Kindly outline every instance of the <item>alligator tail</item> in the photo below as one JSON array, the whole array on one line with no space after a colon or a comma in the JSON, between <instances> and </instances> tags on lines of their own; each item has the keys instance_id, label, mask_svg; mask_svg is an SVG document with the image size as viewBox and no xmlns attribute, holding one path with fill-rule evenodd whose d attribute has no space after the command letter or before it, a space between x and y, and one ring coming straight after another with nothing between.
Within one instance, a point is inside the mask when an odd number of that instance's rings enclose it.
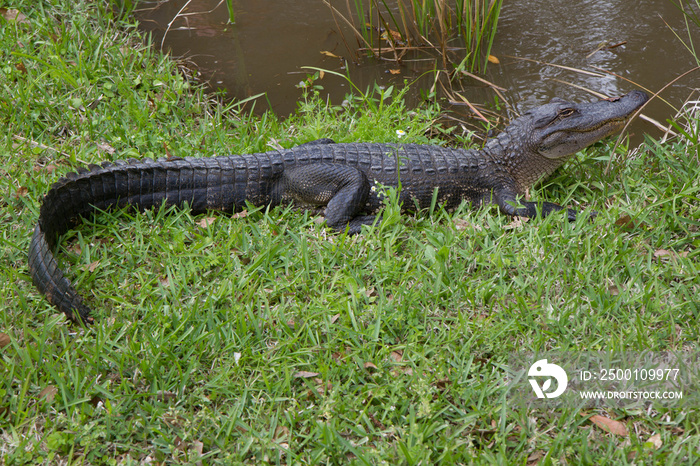
<instances>
[{"instance_id":1,"label":"alligator tail","mask_svg":"<svg viewBox=\"0 0 700 466\"><path fill-rule=\"evenodd\" d=\"M281 163L268 159L269 164L243 155L225 157L121 161L113 164L94 165L77 173L70 173L53 185L44 199L28 252L29 270L35 286L72 321L91 323L90 308L84 304L82 298L61 270L53 253L60 236L66 232L81 218L100 210L129 206L142 210L163 204L181 206L187 203L194 213L210 210L232 211L245 205L246 200L258 205L270 202L269 193L275 172L281 172Z\"/></svg>"},{"instance_id":2,"label":"alligator tail","mask_svg":"<svg viewBox=\"0 0 700 466\"><path fill-rule=\"evenodd\" d=\"M92 323L93 319L90 315L90 308L83 304L82 298L64 275L58 264L46 235L40 224L36 224L29 250L29 268L32 279L36 287L46 296L48 301L65 314L69 320L76 322L81 320L86 323Z\"/></svg>"}]
</instances>

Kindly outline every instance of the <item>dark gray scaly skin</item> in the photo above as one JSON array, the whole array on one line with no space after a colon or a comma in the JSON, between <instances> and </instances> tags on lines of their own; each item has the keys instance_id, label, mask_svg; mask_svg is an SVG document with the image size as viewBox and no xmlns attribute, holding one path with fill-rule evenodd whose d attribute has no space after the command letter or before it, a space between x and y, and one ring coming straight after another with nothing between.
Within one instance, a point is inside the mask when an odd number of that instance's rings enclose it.
<instances>
[{"instance_id":1,"label":"dark gray scaly skin","mask_svg":"<svg viewBox=\"0 0 700 466\"><path fill-rule=\"evenodd\" d=\"M53 252L59 237L75 225L76 221L98 210L129 206L142 210L163 204L181 206L187 203L194 213L215 210L232 212L245 208L247 201L257 206L271 206L293 203L303 208L316 209L325 207L326 222L333 230L359 233L362 225L372 225L382 205L382 196L374 186L400 187L400 201L404 211L414 211L430 207L436 188L438 202L447 208L455 208L465 199L475 207L494 202L505 214L528 217L543 216L565 208L550 202L537 203L521 199L526 189L553 172L577 151L619 130L648 97L643 92L634 91L622 97L584 104L576 104L557 99L531 110L516 120L481 150L453 149L430 145L403 145L360 143L338 144L326 139L285 150L254 154L198 158L120 161L91 166L77 173L69 173L52 186L43 201L28 253L30 274L37 288L72 321L92 322L90 310L60 269ZM575 220L576 212L567 208L568 220Z\"/></svg>"}]
</instances>

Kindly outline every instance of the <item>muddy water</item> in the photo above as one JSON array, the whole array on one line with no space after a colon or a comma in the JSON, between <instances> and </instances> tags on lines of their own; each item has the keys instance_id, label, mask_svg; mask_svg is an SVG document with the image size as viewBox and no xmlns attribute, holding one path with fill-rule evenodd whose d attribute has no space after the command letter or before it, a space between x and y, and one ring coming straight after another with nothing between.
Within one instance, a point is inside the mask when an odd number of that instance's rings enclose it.
<instances>
[{"instance_id":1,"label":"muddy water","mask_svg":"<svg viewBox=\"0 0 700 466\"><path fill-rule=\"evenodd\" d=\"M572 96L582 99L590 99L589 94L570 85L575 84L611 96L620 95L638 86L655 92L684 72L698 65L693 57L674 34L674 30L687 42L688 36L682 14L669 0L581 0L574 2L555 2L544 0L515 0L505 7L493 53L503 56L510 55L591 71L599 75L593 76L521 60L504 58L500 67L493 67L489 70L498 84L510 90L509 94L522 110L539 104L554 96ZM661 95L677 107L681 105L693 88L700 87L700 72L695 72ZM658 100L650 104L645 113L663 122L676 112ZM700 45L700 28L692 24L693 39ZM624 43L616 47L598 49L603 43L611 46ZM605 74L599 68L618 75ZM648 124L641 127L646 130L652 129Z\"/></svg>"},{"instance_id":2,"label":"muddy water","mask_svg":"<svg viewBox=\"0 0 700 466\"><path fill-rule=\"evenodd\" d=\"M519 111L541 104L556 96L583 101L593 100L590 94L573 86L581 86L610 96L619 95L639 87L657 91L677 76L698 65L673 32L687 41L688 35L682 15L669 0L579 0L575 2L544 0L505 0L492 54L500 59L500 64L490 66L484 78L508 90L504 94L508 104ZM240 99L265 92L267 97L256 101L256 112L270 107L282 116L295 110L301 91L297 86L310 72L301 67L310 66L347 73L361 89L376 81L385 86L414 80L423 73L441 65L437 60L424 56L407 56L400 66L388 61L367 58L356 52L357 43L346 29L339 29L329 9L319 0L235 0L236 25L227 24L227 11L224 5L216 6L219 0L191 0L183 11L184 0L173 0L165 2L143 2L137 16L143 29L153 32L154 42L174 55L187 57L194 62L212 87L226 89L230 96ZM679 107L695 87L700 87L700 72L695 72L661 94L675 107ZM491 90L477 82L466 80L466 97L475 103L494 104L498 99ZM344 79L326 75L320 83L331 100L338 105L349 90ZM674 115L675 109L657 100L645 113L662 122ZM637 123L637 131L655 133L654 128L647 123ZM692 35L700 48L700 28L691 24ZM546 63L586 70L589 74L552 66ZM428 86L433 82L424 77L419 83ZM322 51L330 52L342 59L324 55ZM346 2L333 2L343 9Z\"/></svg>"}]
</instances>

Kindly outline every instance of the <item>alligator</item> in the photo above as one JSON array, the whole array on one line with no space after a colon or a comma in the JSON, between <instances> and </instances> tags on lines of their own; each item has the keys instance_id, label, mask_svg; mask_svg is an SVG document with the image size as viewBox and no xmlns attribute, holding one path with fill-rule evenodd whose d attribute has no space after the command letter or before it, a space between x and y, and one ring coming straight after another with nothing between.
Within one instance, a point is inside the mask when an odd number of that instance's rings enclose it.
<instances>
[{"instance_id":1,"label":"alligator","mask_svg":"<svg viewBox=\"0 0 700 466\"><path fill-rule=\"evenodd\" d=\"M649 97L642 91L633 91L621 97L579 104L556 98L549 103L533 109L516 119L496 137L487 141L481 150L452 149L433 145L358 143L335 143L329 139L314 141L290 149L243 155L132 160L92 164L76 173L69 173L57 181L44 197L28 253L29 270L35 286L73 322L92 323L91 311L60 268L54 253L60 237L82 218L104 210L129 206L139 210L160 206L188 206L194 214L214 210L233 212L245 209L248 202L256 206L293 205L298 208L323 211L327 225L337 232L359 233L364 225L371 225L380 219L386 186L397 188L403 212L415 212L429 208L435 200L447 209L456 208L463 200L475 207L495 203L504 214L528 217L545 216L565 208L550 202L532 202L524 199L526 190L553 172L576 152L621 129ZM566 209L567 220L576 220L577 211Z\"/></svg>"}]
</instances>

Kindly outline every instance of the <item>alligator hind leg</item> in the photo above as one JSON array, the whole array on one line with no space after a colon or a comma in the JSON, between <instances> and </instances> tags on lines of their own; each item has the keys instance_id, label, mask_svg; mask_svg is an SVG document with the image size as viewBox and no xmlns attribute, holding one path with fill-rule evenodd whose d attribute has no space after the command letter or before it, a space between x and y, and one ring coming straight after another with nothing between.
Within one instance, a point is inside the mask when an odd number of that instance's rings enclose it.
<instances>
[{"instance_id":1,"label":"alligator hind leg","mask_svg":"<svg viewBox=\"0 0 700 466\"><path fill-rule=\"evenodd\" d=\"M355 167L337 164L328 163L326 164L316 164L298 167L285 170L280 185L282 189L281 199L292 200L308 205L325 206L325 216L328 226L338 231L345 231L348 227L351 234L360 232L362 224L373 224L374 216L358 216L366 204L370 191L370 184L365 174Z\"/></svg>"}]
</instances>

